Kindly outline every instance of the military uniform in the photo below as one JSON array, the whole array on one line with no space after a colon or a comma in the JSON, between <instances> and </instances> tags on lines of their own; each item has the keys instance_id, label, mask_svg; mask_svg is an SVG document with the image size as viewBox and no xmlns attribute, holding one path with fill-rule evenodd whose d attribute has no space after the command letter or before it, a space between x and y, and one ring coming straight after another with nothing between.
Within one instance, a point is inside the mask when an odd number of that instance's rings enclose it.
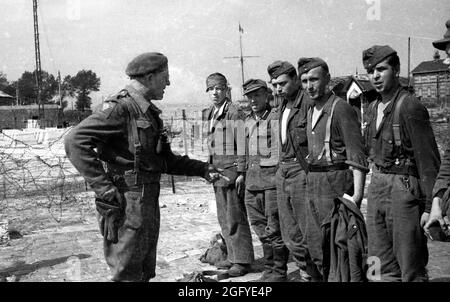
<instances>
[{"instance_id":1,"label":"military uniform","mask_svg":"<svg viewBox=\"0 0 450 302\"><path fill-rule=\"evenodd\" d=\"M328 275L323 270L323 261L329 259L323 259L322 240L323 240L321 227L324 220L333 208L335 199L346 194L353 195L354 184L353 179L353 173L349 166L365 172L368 172L363 146L363 141L360 133L356 114L350 105L340 98L331 93L325 96L327 100L314 127L312 123L312 107L309 111L307 119L308 154L309 172L307 176L307 209L308 217L306 229L306 235L309 251L318 271L323 276ZM327 133L329 128L329 145L325 144ZM331 123L327 126L329 119Z\"/></svg>"},{"instance_id":2,"label":"military uniform","mask_svg":"<svg viewBox=\"0 0 450 302\"><path fill-rule=\"evenodd\" d=\"M119 225L118 234L118 241L114 243L104 238L104 255L112 273L112 281L147 281L155 276L156 252L160 223L159 199L161 173L166 173L183 175L204 176L209 164L173 154L168 145L160 140L163 124L159 114L162 112L135 88L138 82L134 81L135 85L130 85L116 95L105 101L106 108L88 117L70 131L65 140L66 153L72 163L99 197L113 187L117 187L125 203L124 215ZM136 123L138 135L134 135L132 118Z\"/></svg>"},{"instance_id":3,"label":"military uniform","mask_svg":"<svg viewBox=\"0 0 450 302\"><path fill-rule=\"evenodd\" d=\"M367 218L369 242L369 256L378 256L381 261L381 268L382 280L399 281L410 281L427 280L425 268L428 260L427 242L420 224L421 215L424 211L429 212L431 208L432 192L434 181L438 172L440 160L438 151L426 108L411 94L401 87L384 110L384 116L378 129L376 129L377 107L380 101L375 102L369 115L371 118L368 124L367 139L370 148L369 159L374 164L372 177L368 192L368 211ZM393 125L394 113L397 103L402 95L406 96L399 110L401 147L395 144Z\"/></svg>"},{"instance_id":4,"label":"military uniform","mask_svg":"<svg viewBox=\"0 0 450 302\"><path fill-rule=\"evenodd\" d=\"M239 174L245 173L245 151L244 122L245 114L234 104L229 99L225 99L222 110L213 118L215 106L203 110L202 115L202 119L204 123L204 131L206 136L210 154L209 157L209 162L218 168L224 169L223 173L228 179L221 179L214 183L214 189L216 201L218 219L227 247L228 259L231 263L246 264L251 264L254 260L254 253L250 228L247 217L247 214L243 198L239 196L235 184L236 179ZM242 132L242 136L237 136L235 131L238 131L237 126Z\"/></svg>"}]
</instances>

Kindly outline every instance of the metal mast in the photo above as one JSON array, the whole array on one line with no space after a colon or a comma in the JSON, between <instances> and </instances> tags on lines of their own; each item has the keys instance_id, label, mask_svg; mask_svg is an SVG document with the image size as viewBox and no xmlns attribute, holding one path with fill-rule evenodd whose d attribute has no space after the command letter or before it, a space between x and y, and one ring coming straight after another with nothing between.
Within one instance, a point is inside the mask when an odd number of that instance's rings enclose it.
<instances>
[{"instance_id":1,"label":"metal mast","mask_svg":"<svg viewBox=\"0 0 450 302\"><path fill-rule=\"evenodd\" d=\"M34 30L35 50L36 72L37 99L39 117L39 121L43 123L44 117L44 107L41 98L41 84L42 86L41 69L40 51L39 36L38 19L37 10L37 0L33 0L33 6L34 26ZM41 127L45 126L41 124Z\"/></svg>"},{"instance_id":2,"label":"metal mast","mask_svg":"<svg viewBox=\"0 0 450 302\"><path fill-rule=\"evenodd\" d=\"M240 38L239 42L240 48L240 56L223 57L226 59L239 59L240 61L241 68L242 82L242 86L245 82L244 71L244 58L255 58L260 56L245 56L243 55L242 40L242 36L243 30L239 22L239 28ZM241 90L243 89L241 86Z\"/></svg>"}]
</instances>

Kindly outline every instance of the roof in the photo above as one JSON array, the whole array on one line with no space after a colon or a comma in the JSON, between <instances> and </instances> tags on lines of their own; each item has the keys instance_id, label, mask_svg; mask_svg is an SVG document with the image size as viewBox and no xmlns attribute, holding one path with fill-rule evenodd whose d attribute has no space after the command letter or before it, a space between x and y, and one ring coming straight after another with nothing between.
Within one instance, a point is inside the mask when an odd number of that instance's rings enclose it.
<instances>
[{"instance_id":1,"label":"roof","mask_svg":"<svg viewBox=\"0 0 450 302\"><path fill-rule=\"evenodd\" d=\"M0 97L5 98L15 98L11 96L0 90Z\"/></svg>"},{"instance_id":2,"label":"roof","mask_svg":"<svg viewBox=\"0 0 450 302\"><path fill-rule=\"evenodd\" d=\"M444 59L438 59L440 60L425 61L420 63L417 67L412 70L412 74L423 73L430 73L442 71L448 71L449 69L449 65L443 63Z\"/></svg>"}]
</instances>

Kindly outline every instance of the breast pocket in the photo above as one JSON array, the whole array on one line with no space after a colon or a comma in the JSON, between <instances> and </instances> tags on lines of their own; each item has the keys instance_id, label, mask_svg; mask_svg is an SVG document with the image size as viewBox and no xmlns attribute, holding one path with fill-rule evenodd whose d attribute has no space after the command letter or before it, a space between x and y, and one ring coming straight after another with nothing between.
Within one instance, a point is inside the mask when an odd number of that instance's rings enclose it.
<instances>
[{"instance_id":1,"label":"breast pocket","mask_svg":"<svg viewBox=\"0 0 450 302\"><path fill-rule=\"evenodd\" d=\"M385 158L391 158L393 157L394 145L394 141L392 133L389 131L384 131L383 133L382 131L381 138L382 142L381 149L382 157Z\"/></svg>"},{"instance_id":2,"label":"breast pocket","mask_svg":"<svg viewBox=\"0 0 450 302\"><path fill-rule=\"evenodd\" d=\"M158 132L154 126L149 120L141 118L140 118L136 120L138 130L139 138L141 144L144 149L149 149L155 151L157 139L158 137Z\"/></svg>"},{"instance_id":3,"label":"breast pocket","mask_svg":"<svg viewBox=\"0 0 450 302\"><path fill-rule=\"evenodd\" d=\"M299 146L303 146L307 145L306 123L306 120L300 120L291 130L290 128L290 133L292 138L295 145Z\"/></svg>"}]
</instances>

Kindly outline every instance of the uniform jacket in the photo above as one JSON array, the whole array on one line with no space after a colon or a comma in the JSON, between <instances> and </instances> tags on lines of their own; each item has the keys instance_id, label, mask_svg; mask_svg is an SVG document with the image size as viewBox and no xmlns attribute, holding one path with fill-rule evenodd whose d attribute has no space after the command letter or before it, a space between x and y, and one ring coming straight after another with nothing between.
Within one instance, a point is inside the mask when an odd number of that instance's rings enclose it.
<instances>
[{"instance_id":1,"label":"uniform jacket","mask_svg":"<svg viewBox=\"0 0 450 302\"><path fill-rule=\"evenodd\" d=\"M266 112L260 120L256 120L255 116L253 112L247 115L245 122L246 126L246 173L246 189L250 191L257 191L261 190L272 189L276 187L275 176L278 165L279 156L278 131L278 113L277 109L271 109L269 105Z\"/></svg>"},{"instance_id":2,"label":"uniform jacket","mask_svg":"<svg viewBox=\"0 0 450 302\"><path fill-rule=\"evenodd\" d=\"M130 113L126 104L133 99L141 110L141 114L136 115L140 141L142 148L139 172L148 176L141 181L159 181L160 173L166 173L182 175L204 176L209 164L199 161L190 159L186 156L175 155L169 148L158 154L156 148L160 135L163 123L159 116L161 112L155 105L145 99L141 93L130 85L104 102L109 106L99 112L92 114L71 130L65 139L65 149L68 157L74 166L86 180L98 196L102 196L104 192L110 189L113 184L110 177L106 172L101 161L106 162L107 167L119 174L134 169L134 147L130 122Z\"/></svg>"},{"instance_id":3,"label":"uniform jacket","mask_svg":"<svg viewBox=\"0 0 450 302\"><path fill-rule=\"evenodd\" d=\"M450 140L448 140L444 155L435 184L433 190L433 197L439 197L444 200L441 206L443 216L447 216L450 217L450 199L448 198L450 187ZM449 133L448 138L450 138L450 126L449 129Z\"/></svg>"},{"instance_id":4,"label":"uniform jacket","mask_svg":"<svg viewBox=\"0 0 450 302\"><path fill-rule=\"evenodd\" d=\"M368 172L366 156L364 152L364 146L356 114L352 107L345 101L331 93L330 93L314 128L312 128L312 114L308 118L308 129L307 133L308 137L309 151L307 160L309 164L319 166L325 166L329 165L323 152L327 120L331 113L333 100L337 98L337 101L332 118L331 125L330 147L331 151L331 159L333 164L345 163L367 173Z\"/></svg>"},{"instance_id":5,"label":"uniform jacket","mask_svg":"<svg viewBox=\"0 0 450 302\"><path fill-rule=\"evenodd\" d=\"M279 130L280 154L280 160L295 158L302 166L305 169L307 165L305 159L308 153L308 143L306 131L307 127L307 113L310 106L310 100L304 92L303 90L299 89L295 100L288 117L286 131L286 143L282 145L281 134L282 129L281 124L283 113L286 107L287 100L283 100L280 107L278 119L279 121Z\"/></svg>"},{"instance_id":6,"label":"uniform jacket","mask_svg":"<svg viewBox=\"0 0 450 302\"><path fill-rule=\"evenodd\" d=\"M214 110L214 105L202 111L203 131L207 139L209 154L209 162L219 168L225 169L223 174L231 180L221 179L215 182L213 186L228 186L234 184L239 172L244 173L245 169L245 113L236 105L227 99L223 111L215 120L211 131L210 125Z\"/></svg>"},{"instance_id":7,"label":"uniform jacket","mask_svg":"<svg viewBox=\"0 0 450 302\"><path fill-rule=\"evenodd\" d=\"M384 109L384 116L378 130L376 129L377 109L380 100L375 101L374 105L370 105L369 118L366 135L366 142L369 153L369 160L378 166L388 169L395 166L399 167L401 166L408 165L418 172L416 177L420 178L420 186L418 199L426 199L427 203L425 211L429 212L431 208L432 193L433 187L440 165L440 157L432 128L429 119L429 115L427 110L417 99L414 95L408 92L404 88L400 87L393 98L390 104ZM395 145L393 131L393 118L395 106L401 94L408 93L400 109L399 120L400 127L401 149Z\"/></svg>"},{"instance_id":8,"label":"uniform jacket","mask_svg":"<svg viewBox=\"0 0 450 302\"><path fill-rule=\"evenodd\" d=\"M367 255L367 233L363 215L354 203L343 198L336 198L334 208L324 220L322 224L323 240L323 268L325 281L334 282L356 282L367 281L366 273L367 269L366 261Z\"/></svg>"}]
</instances>

